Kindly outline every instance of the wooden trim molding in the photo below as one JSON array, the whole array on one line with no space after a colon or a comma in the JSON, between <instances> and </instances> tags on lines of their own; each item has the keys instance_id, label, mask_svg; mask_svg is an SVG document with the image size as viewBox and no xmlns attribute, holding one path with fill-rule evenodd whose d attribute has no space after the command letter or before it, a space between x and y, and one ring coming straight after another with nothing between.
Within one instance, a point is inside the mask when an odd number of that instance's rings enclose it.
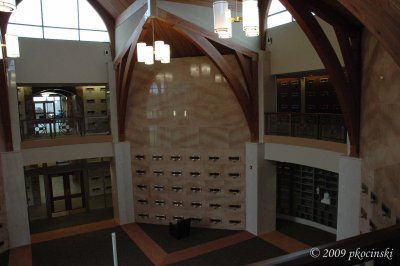
<instances>
[{"instance_id":1,"label":"wooden trim molding","mask_svg":"<svg viewBox=\"0 0 400 266\"><path fill-rule=\"evenodd\" d=\"M133 15L144 6L147 5L147 0L136 0L123 12L120 14L116 20L116 26L118 26L121 24Z\"/></svg>"}]
</instances>

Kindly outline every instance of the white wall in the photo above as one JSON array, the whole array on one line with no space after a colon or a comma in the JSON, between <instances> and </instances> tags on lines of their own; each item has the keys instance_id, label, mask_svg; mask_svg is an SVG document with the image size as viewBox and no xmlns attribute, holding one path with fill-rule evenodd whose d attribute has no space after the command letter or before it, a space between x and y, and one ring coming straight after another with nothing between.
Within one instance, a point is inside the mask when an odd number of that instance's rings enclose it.
<instances>
[{"instance_id":1,"label":"white wall","mask_svg":"<svg viewBox=\"0 0 400 266\"><path fill-rule=\"evenodd\" d=\"M69 145L49 147L26 149L22 149L23 165L29 165L41 163L58 161L73 160L93 158L104 157L114 157L113 144L110 142L106 143L97 143L85 144Z\"/></svg>"},{"instance_id":2,"label":"white wall","mask_svg":"<svg viewBox=\"0 0 400 266\"><path fill-rule=\"evenodd\" d=\"M107 64L111 64L111 56L109 47L109 43L89 42L58 40L37 39L29 38L20 38L20 58L15 59L16 69L16 79L17 83L94 83L108 83ZM108 50L108 54L104 53Z\"/></svg>"},{"instance_id":3,"label":"white wall","mask_svg":"<svg viewBox=\"0 0 400 266\"><path fill-rule=\"evenodd\" d=\"M272 28L267 30L267 37L272 39L272 44L267 44L267 48L271 53L271 75L289 73L312 70L323 69L325 68L320 60L318 55L310 42L300 27L296 22L286 24ZM342 55L341 57L340 47L337 41L335 33L332 27L322 20L317 18L321 26L331 42L343 65Z\"/></svg>"},{"instance_id":4,"label":"white wall","mask_svg":"<svg viewBox=\"0 0 400 266\"><path fill-rule=\"evenodd\" d=\"M339 174L339 157L342 153L325 150L321 149L298 146L285 144L269 143L265 143L265 159L275 161L294 163L322 169L334 172Z\"/></svg>"}]
</instances>

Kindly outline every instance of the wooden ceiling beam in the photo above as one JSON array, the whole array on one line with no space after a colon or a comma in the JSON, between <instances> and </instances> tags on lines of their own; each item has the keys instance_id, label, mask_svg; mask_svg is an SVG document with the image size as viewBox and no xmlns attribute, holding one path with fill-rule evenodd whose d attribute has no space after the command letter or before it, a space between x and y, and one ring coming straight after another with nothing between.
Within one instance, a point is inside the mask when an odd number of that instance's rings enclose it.
<instances>
[{"instance_id":1,"label":"wooden ceiling beam","mask_svg":"<svg viewBox=\"0 0 400 266\"><path fill-rule=\"evenodd\" d=\"M307 2L310 6L312 12L314 12L317 16L321 18L333 26L339 26L354 29L358 29L362 28L362 24L350 13L339 3L335 1L325 0L309 0Z\"/></svg>"},{"instance_id":2,"label":"wooden ceiling beam","mask_svg":"<svg viewBox=\"0 0 400 266\"><path fill-rule=\"evenodd\" d=\"M125 11L120 14L116 20L116 26L118 26L124 22L133 15L144 6L147 5L147 0L137 0L131 4Z\"/></svg>"},{"instance_id":3,"label":"wooden ceiling beam","mask_svg":"<svg viewBox=\"0 0 400 266\"><path fill-rule=\"evenodd\" d=\"M172 25L181 25L192 31L209 39L224 46L228 47L233 50L237 51L255 60L258 60L258 53L245 47L241 46L234 42L226 39L220 39L216 34L189 22L162 9L161 8L162 14L160 14L160 18L166 22Z\"/></svg>"},{"instance_id":4,"label":"wooden ceiling beam","mask_svg":"<svg viewBox=\"0 0 400 266\"><path fill-rule=\"evenodd\" d=\"M119 54L114 60L114 65L119 64L122 59L122 57L126 55L128 52L133 42L137 41L137 39L141 32L146 22L146 16L143 16L136 27L127 41Z\"/></svg>"},{"instance_id":5,"label":"wooden ceiling beam","mask_svg":"<svg viewBox=\"0 0 400 266\"><path fill-rule=\"evenodd\" d=\"M356 96L352 95L356 92L352 88L344 72L338 57L326 35L316 19L311 13L311 7L302 1L302 2L295 0L281 0L281 2L293 16L308 38L318 54L328 73L337 95L342 111L348 132L350 143L350 156L358 156L359 152L359 125L360 127L359 107L352 101Z\"/></svg>"},{"instance_id":6,"label":"wooden ceiling beam","mask_svg":"<svg viewBox=\"0 0 400 266\"><path fill-rule=\"evenodd\" d=\"M186 38L199 48L206 55L210 58L217 67L223 74L227 80L239 102L249 127L252 142L258 140L258 115L253 113L252 104L245 90L231 68L231 66L219 52L210 42L205 36L202 36L190 30L179 24L177 24L172 27L179 32Z\"/></svg>"},{"instance_id":7,"label":"wooden ceiling beam","mask_svg":"<svg viewBox=\"0 0 400 266\"><path fill-rule=\"evenodd\" d=\"M127 42L126 47L127 47L118 59L117 65L119 70L119 73L117 77L117 89L118 117L119 137L122 142L125 138L125 129L126 111L127 103L133 72L134 66L136 62L135 58L136 52L136 47L138 40L146 34L148 27L144 16L141 21L137 26Z\"/></svg>"},{"instance_id":8,"label":"wooden ceiling beam","mask_svg":"<svg viewBox=\"0 0 400 266\"><path fill-rule=\"evenodd\" d=\"M390 54L398 66L400 66L400 51L399 47L400 39L400 5L398 1L384 0L338 0L341 4L357 18L377 39Z\"/></svg>"},{"instance_id":9,"label":"wooden ceiling beam","mask_svg":"<svg viewBox=\"0 0 400 266\"><path fill-rule=\"evenodd\" d=\"M270 7L272 0L260 0L262 1L258 1L259 11L259 21L260 41L260 48L261 50L265 50L266 48L266 35L267 23L268 11Z\"/></svg>"}]
</instances>

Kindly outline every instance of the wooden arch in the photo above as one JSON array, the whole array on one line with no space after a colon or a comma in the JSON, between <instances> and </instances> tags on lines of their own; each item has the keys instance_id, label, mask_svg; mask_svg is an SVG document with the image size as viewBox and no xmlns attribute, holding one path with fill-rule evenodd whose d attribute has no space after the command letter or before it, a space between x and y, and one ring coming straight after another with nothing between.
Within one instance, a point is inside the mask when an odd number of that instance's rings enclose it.
<instances>
[{"instance_id":1,"label":"wooden arch","mask_svg":"<svg viewBox=\"0 0 400 266\"><path fill-rule=\"evenodd\" d=\"M241 107L247 122L251 136L252 141L258 140L258 53L242 47L228 41L219 39L212 33L188 22L165 11L163 11L164 17L151 17L145 22L143 18L132 34L123 53L119 56L115 62L117 71L118 111L119 132L121 141L125 138L125 124L126 116L127 98L132 80L132 74L135 63L134 57L137 42L142 39L148 29L150 24L150 20L158 20L171 25L171 29L179 33L188 41L194 45L207 56L209 57L225 77L233 91ZM233 51L244 78L246 86L242 86L231 67L213 43L217 43Z\"/></svg>"}]
</instances>

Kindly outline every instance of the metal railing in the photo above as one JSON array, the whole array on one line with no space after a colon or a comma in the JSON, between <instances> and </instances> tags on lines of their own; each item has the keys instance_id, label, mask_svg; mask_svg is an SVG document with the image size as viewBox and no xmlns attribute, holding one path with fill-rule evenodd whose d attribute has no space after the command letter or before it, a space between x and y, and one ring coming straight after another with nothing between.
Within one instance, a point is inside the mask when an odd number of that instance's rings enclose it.
<instances>
[{"instance_id":1,"label":"metal railing","mask_svg":"<svg viewBox=\"0 0 400 266\"><path fill-rule=\"evenodd\" d=\"M110 129L109 116L102 116L94 117L77 118L50 118L32 119L20 120L21 140L32 139L51 139L59 137L71 135L82 136L94 134L110 134Z\"/></svg>"},{"instance_id":2,"label":"metal railing","mask_svg":"<svg viewBox=\"0 0 400 266\"><path fill-rule=\"evenodd\" d=\"M265 113L265 135L272 135L287 136L309 138L332 141L346 143L347 133L344 123L343 115L339 114L324 114L302 113Z\"/></svg>"},{"instance_id":3,"label":"metal railing","mask_svg":"<svg viewBox=\"0 0 400 266\"><path fill-rule=\"evenodd\" d=\"M292 266L307 265L359 265L364 262L374 261L373 265L392 266L396 266L400 265L400 224L396 225L383 229L360 235L338 241L320 246L291 253L278 257L247 265L251 266L294 265Z\"/></svg>"}]
</instances>

